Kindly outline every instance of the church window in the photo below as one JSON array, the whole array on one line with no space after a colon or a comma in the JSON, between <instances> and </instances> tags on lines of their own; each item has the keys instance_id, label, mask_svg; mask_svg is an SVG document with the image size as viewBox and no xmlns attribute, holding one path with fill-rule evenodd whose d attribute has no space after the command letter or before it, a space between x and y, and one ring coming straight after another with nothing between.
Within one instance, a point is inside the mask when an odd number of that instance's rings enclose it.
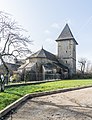
<instances>
[{"instance_id":1,"label":"church window","mask_svg":"<svg viewBox=\"0 0 92 120\"><path fill-rule=\"evenodd\" d=\"M75 51L75 47L74 46L73 51Z\"/></svg>"},{"instance_id":2,"label":"church window","mask_svg":"<svg viewBox=\"0 0 92 120\"><path fill-rule=\"evenodd\" d=\"M66 62L67 64L67 61Z\"/></svg>"},{"instance_id":3,"label":"church window","mask_svg":"<svg viewBox=\"0 0 92 120\"><path fill-rule=\"evenodd\" d=\"M66 52L67 54L67 51Z\"/></svg>"}]
</instances>

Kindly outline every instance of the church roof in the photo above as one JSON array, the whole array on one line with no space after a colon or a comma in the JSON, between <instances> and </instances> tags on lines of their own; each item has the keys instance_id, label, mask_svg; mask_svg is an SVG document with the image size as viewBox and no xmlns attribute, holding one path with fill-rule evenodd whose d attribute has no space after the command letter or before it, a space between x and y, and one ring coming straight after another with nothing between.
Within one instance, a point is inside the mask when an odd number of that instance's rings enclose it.
<instances>
[{"instance_id":1,"label":"church roof","mask_svg":"<svg viewBox=\"0 0 92 120\"><path fill-rule=\"evenodd\" d=\"M77 44L78 44L76 40L75 40L73 35L67 23L59 36L56 41L66 40L69 39L69 40L73 39L76 43Z\"/></svg>"},{"instance_id":2,"label":"church roof","mask_svg":"<svg viewBox=\"0 0 92 120\"><path fill-rule=\"evenodd\" d=\"M55 55L47 51L42 48L42 49L31 55L29 58L46 58L53 61L58 61Z\"/></svg>"}]
</instances>

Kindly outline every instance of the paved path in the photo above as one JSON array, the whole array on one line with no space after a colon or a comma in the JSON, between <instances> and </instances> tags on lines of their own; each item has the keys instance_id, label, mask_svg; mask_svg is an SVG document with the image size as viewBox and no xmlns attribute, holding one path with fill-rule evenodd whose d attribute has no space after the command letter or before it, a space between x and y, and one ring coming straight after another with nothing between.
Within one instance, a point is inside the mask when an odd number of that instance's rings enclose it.
<instances>
[{"instance_id":1,"label":"paved path","mask_svg":"<svg viewBox=\"0 0 92 120\"><path fill-rule=\"evenodd\" d=\"M92 120L92 88L87 88L85 89L72 91L70 92L60 93L46 96L30 99L17 110L15 114L12 115L12 120ZM11 117L9 117L9 118L5 120L11 120Z\"/></svg>"}]
</instances>

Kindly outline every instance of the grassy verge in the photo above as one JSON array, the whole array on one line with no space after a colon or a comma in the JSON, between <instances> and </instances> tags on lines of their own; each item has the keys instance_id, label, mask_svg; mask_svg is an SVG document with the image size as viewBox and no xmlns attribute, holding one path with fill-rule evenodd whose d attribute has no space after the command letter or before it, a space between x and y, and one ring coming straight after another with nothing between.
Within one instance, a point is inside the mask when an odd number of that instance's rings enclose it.
<instances>
[{"instance_id":1,"label":"grassy verge","mask_svg":"<svg viewBox=\"0 0 92 120\"><path fill-rule=\"evenodd\" d=\"M39 92L54 90L58 89L71 88L77 87L86 86L92 85L92 80L67 80L63 81L59 81L44 83L33 85L29 85L25 86L15 87L7 88L4 93L0 93L0 110L1 110L7 106L8 105L12 103L13 102L26 94L30 93Z\"/></svg>"}]
</instances>

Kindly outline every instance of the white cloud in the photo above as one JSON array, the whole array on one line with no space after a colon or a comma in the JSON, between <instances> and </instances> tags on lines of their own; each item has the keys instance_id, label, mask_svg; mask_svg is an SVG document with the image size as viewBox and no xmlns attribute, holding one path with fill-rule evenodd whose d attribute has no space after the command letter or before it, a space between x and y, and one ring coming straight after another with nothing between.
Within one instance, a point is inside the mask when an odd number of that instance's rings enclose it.
<instances>
[{"instance_id":1,"label":"white cloud","mask_svg":"<svg viewBox=\"0 0 92 120\"><path fill-rule=\"evenodd\" d=\"M50 34L50 31L49 30L45 30L44 33L46 34Z\"/></svg>"},{"instance_id":2,"label":"white cloud","mask_svg":"<svg viewBox=\"0 0 92 120\"><path fill-rule=\"evenodd\" d=\"M59 29L60 27L58 23L54 23L50 26L53 28L55 28Z\"/></svg>"},{"instance_id":3,"label":"white cloud","mask_svg":"<svg viewBox=\"0 0 92 120\"><path fill-rule=\"evenodd\" d=\"M46 42L52 43L54 41L50 38L45 39Z\"/></svg>"}]
</instances>

